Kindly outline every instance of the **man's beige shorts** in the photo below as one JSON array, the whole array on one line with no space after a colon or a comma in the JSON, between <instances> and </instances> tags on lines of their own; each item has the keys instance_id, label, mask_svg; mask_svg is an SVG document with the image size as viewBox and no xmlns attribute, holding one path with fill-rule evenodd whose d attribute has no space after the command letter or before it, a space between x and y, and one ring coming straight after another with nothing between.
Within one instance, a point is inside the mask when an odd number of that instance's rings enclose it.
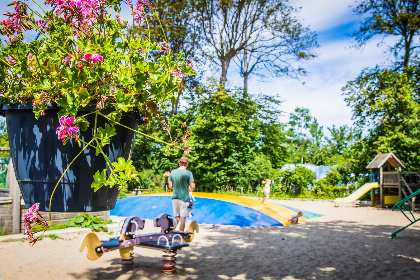
<instances>
[{"instance_id":1,"label":"man's beige shorts","mask_svg":"<svg viewBox=\"0 0 420 280\"><path fill-rule=\"evenodd\" d=\"M188 207L189 203L179 199L172 199L173 211L173 215L176 217L180 216L181 217L186 217L190 215L191 208L190 210Z\"/></svg>"}]
</instances>

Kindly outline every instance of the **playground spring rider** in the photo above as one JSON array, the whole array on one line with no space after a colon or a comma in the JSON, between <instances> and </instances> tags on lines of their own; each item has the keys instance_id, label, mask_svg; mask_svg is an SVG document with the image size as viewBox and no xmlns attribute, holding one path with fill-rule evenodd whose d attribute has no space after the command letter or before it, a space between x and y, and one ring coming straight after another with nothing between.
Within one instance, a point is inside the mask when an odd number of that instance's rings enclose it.
<instances>
[{"instance_id":1,"label":"playground spring rider","mask_svg":"<svg viewBox=\"0 0 420 280\"><path fill-rule=\"evenodd\" d=\"M87 245L87 258L92 261L99 259L105 252L109 252L115 250L119 250L122 265L129 265L133 264L133 247L136 246L152 249L160 250L164 252L162 264L162 272L167 273L176 273L176 258L177 250L190 245L188 243L192 241L194 237L194 231L198 233L199 229L198 223L194 220L186 231L174 231L177 221L167 214L161 214L159 217L154 219L154 223L155 227L161 227L161 233L156 233L136 234L137 230L143 230L145 221L136 216L132 216L125 219L120 232L122 237L116 237L112 238L108 241L100 241L98 237L95 233L88 233L82 240L79 249L81 253Z\"/></svg>"}]
</instances>

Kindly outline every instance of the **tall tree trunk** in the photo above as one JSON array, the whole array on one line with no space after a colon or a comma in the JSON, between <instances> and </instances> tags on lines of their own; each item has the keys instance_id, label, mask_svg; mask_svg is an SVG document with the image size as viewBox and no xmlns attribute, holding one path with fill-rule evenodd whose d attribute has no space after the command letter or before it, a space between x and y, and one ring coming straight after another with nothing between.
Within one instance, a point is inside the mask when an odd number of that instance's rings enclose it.
<instances>
[{"instance_id":1,"label":"tall tree trunk","mask_svg":"<svg viewBox=\"0 0 420 280\"><path fill-rule=\"evenodd\" d=\"M225 89L226 84L227 80L227 72L230 61L230 59L225 58L221 60L222 71L221 76L219 82L219 86L221 89Z\"/></svg>"},{"instance_id":2,"label":"tall tree trunk","mask_svg":"<svg viewBox=\"0 0 420 280\"><path fill-rule=\"evenodd\" d=\"M247 53L247 49L245 46L244 51L243 69L244 88L244 97L247 96L248 80L248 66Z\"/></svg>"},{"instance_id":3,"label":"tall tree trunk","mask_svg":"<svg viewBox=\"0 0 420 280\"><path fill-rule=\"evenodd\" d=\"M182 93L182 91L179 91L176 98L175 103L173 101L172 104L171 116L176 115L177 115L178 107L179 109L179 104Z\"/></svg>"}]
</instances>

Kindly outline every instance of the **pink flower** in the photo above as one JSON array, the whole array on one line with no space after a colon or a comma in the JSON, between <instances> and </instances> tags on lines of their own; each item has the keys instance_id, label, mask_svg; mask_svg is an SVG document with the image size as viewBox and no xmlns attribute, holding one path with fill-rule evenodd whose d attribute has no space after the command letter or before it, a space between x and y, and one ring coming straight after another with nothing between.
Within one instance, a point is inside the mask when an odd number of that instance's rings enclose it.
<instances>
[{"instance_id":1,"label":"pink flower","mask_svg":"<svg viewBox=\"0 0 420 280\"><path fill-rule=\"evenodd\" d=\"M80 8L82 5L82 1L78 0L74 1L72 1L68 4L71 6L76 5Z\"/></svg>"},{"instance_id":2,"label":"pink flower","mask_svg":"<svg viewBox=\"0 0 420 280\"><path fill-rule=\"evenodd\" d=\"M103 61L103 57L100 55L96 53L92 53L94 54L84 54L84 59L89 62L89 61L93 60L91 61L95 64L99 61L97 60Z\"/></svg>"},{"instance_id":3,"label":"pink flower","mask_svg":"<svg viewBox=\"0 0 420 280\"><path fill-rule=\"evenodd\" d=\"M74 126L75 117L70 117L64 116L59 119L60 126L57 128L56 133L58 135L58 139L61 139L63 143L64 142L69 139L77 137L79 132L79 128L76 126Z\"/></svg>"},{"instance_id":4,"label":"pink flower","mask_svg":"<svg viewBox=\"0 0 420 280\"><path fill-rule=\"evenodd\" d=\"M55 7L55 13L60 16L62 16L65 20L69 22L73 22L75 30L81 31L85 33L89 32L85 25L91 27L94 22L96 22L96 18L99 14L100 10L104 8L104 6L107 2L107 0L46 0L45 3Z\"/></svg>"},{"instance_id":5,"label":"pink flower","mask_svg":"<svg viewBox=\"0 0 420 280\"><path fill-rule=\"evenodd\" d=\"M39 209L39 203L36 203L28 209L24 214L23 222L27 221L31 222L37 217Z\"/></svg>"},{"instance_id":6,"label":"pink flower","mask_svg":"<svg viewBox=\"0 0 420 280\"><path fill-rule=\"evenodd\" d=\"M1 20L1 25L3 25L3 31L5 35L9 37L13 35L11 34L17 33L21 33L26 29L24 25L22 25L22 21L26 16L26 6L21 7L21 2L15 0L13 5L15 10L14 12L5 12L2 14L8 17L8 18L2 21Z\"/></svg>"},{"instance_id":7,"label":"pink flower","mask_svg":"<svg viewBox=\"0 0 420 280\"><path fill-rule=\"evenodd\" d=\"M145 6L146 6L153 9L154 7L146 0L138 0L136 4L133 8L132 15L134 15L134 22L137 22L135 23L140 24L142 20L146 18L145 11ZM132 4L131 2L131 6L132 8Z\"/></svg>"},{"instance_id":8,"label":"pink flower","mask_svg":"<svg viewBox=\"0 0 420 280\"><path fill-rule=\"evenodd\" d=\"M71 56L68 56L62 60L62 62L65 66L69 60L70 62L69 64L71 69L73 66L73 60Z\"/></svg>"},{"instance_id":9,"label":"pink flower","mask_svg":"<svg viewBox=\"0 0 420 280\"><path fill-rule=\"evenodd\" d=\"M93 63L97 63L99 59L102 63L103 59L104 58L100 55L96 53L92 54L92 59Z\"/></svg>"},{"instance_id":10,"label":"pink flower","mask_svg":"<svg viewBox=\"0 0 420 280\"><path fill-rule=\"evenodd\" d=\"M16 65L16 61L10 56L8 56L7 59L11 65L14 65L12 66Z\"/></svg>"},{"instance_id":11,"label":"pink flower","mask_svg":"<svg viewBox=\"0 0 420 280\"><path fill-rule=\"evenodd\" d=\"M156 44L160 47L159 51L162 52L166 53L164 54L168 53L168 52L170 49L169 45L164 41L158 43Z\"/></svg>"},{"instance_id":12,"label":"pink flower","mask_svg":"<svg viewBox=\"0 0 420 280\"><path fill-rule=\"evenodd\" d=\"M37 238L33 238L34 230L32 226L36 224L41 225L41 227L44 231L45 232L48 228L49 227L47 223L43 217L39 214L39 203L36 203L28 209L24 214L22 221L24 229L24 235L28 235L29 237L29 243L33 245L37 240L39 237Z\"/></svg>"},{"instance_id":13,"label":"pink flower","mask_svg":"<svg viewBox=\"0 0 420 280\"><path fill-rule=\"evenodd\" d=\"M172 75L181 79L182 81L182 79L185 75L183 73L182 69L180 67L176 67L171 73Z\"/></svg>"}]
</instances>

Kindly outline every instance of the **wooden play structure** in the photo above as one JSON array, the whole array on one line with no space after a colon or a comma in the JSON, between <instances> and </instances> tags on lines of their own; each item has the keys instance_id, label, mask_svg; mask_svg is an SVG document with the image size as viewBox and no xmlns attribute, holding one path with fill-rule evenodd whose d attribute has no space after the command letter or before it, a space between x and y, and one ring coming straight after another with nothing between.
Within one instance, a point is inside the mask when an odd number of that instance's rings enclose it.
<instances>
[{"instance_id":1,"label":"wooden play structure","mask_svg":"<svg viewBox=\"0 0 420 280\"><path fill-rule=\"evenodd\" d=\"M406 194L402 187L401 180L402 182L402 168L406 168L401 162L392 152L389 153L379 154L370 162L366 168L370 169L369 180L370 183L379 183L379 188L373 188L371 192L371 198L372 206L379 208L391 207L407 195Z\"/></svg>"},{"instance_id":2,"label":"wooden play structure","mask_svg":"<svg viewBox=\"0 0 420 280\"><path fill-rule=\"evenodd\" d=\"M408 219L409 224L403 227L391 234L392 239L396 238L397 233L399 233L420 220L420 218L416 218L413 212L414 211L419 209L420 195L420 172L402 172L402 168L405 167L397 157L392 153L378 154L367 167L372 172L369 176L369 181L372 183L378 182L379 187L371 191L372 206L382 208L391 206L393 211L397 209ZM372 171L379 168L379 172L375 173Z\"/></svg>"}]
</instances>

